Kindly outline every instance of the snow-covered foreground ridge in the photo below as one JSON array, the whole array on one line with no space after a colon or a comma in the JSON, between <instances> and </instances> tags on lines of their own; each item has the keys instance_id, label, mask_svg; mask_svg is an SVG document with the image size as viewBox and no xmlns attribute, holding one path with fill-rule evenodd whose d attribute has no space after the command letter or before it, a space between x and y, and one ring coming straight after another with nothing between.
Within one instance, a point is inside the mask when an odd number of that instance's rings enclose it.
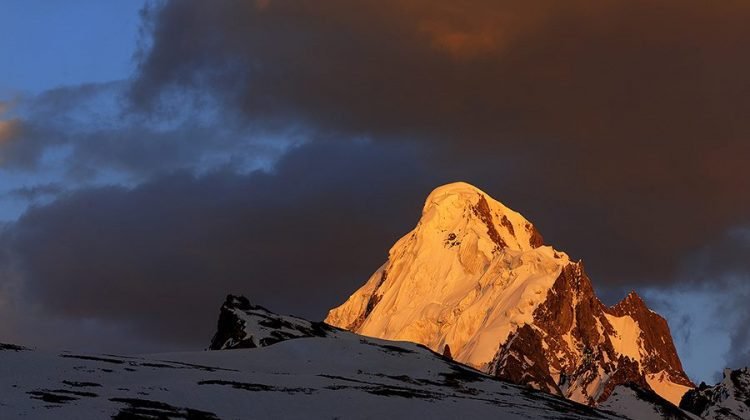
<instances>
[{"instance_id":1,"label":"snow-covered foreground ridge","mask_svg":"<svg viewBox=\"0 0 750 420\"><path fill-rule=\"evenodd\" d=\"M16 346L0 344L0 418L67 419L230 419L405 418L600 419L689 419L693 418L651 392L628 386L616 386L609 400L596 409L523 386L508 383L460 364L417 344L368 338L343 330L291 316L278 315L239 297L229 296L222 307L217 330L210 347L224 350L134 356L35 351Z\"/></svg>"},{"instance_id":2,"label":"snow-covered foreground ridge","mask_svg":"<svg viewBox=\"0 0 750 420\"><path fill-rule=\"evenodd\" d=\"M617 385L631 383L655 392L676 405L683 393L693 386L683 370L665 320L647 308L634 292L613 307L606 307L597 298L581 263L572 261L568 255L545 245L541 235L529 221L475 187L465 183L454 183L437 188L427 197L418 225L390 248L388 260L342 305L330 311L326 323L367 336L416 342L442 353L448 348L454 359L501 378L592 405L605 401Z\"/></svg>"},{"instance_id":3,"label":"snow-covered foreground ridge","mask_svg":"<svg viewBox=\"0 0 750 420\"><path fill-rule=\"evenodd\" d=\"M0 345L0 418L59 419L265 419L374 419L378 418L407 419L419 418L586 419L617 419L621 416L574 403L564 399L504 382L448 360L417 344L389 342L340 331L332 335L287 337L271 345L259 348L134 356L42 352ZM266 312L257 317L251 311L238 326L254 333L258 331L256 320L273 320ZM293 317L277 317L281 321L297 329Z\"/></svg>"}]
</instances>

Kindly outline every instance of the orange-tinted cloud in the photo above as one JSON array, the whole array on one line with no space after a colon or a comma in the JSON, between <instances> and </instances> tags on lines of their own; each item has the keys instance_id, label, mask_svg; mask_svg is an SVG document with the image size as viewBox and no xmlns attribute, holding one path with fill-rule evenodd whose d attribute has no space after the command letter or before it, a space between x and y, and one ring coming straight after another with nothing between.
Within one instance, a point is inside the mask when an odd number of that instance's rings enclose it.
<instances>
[{"instance_id":1,"label":"orange-tinted cloud","mask_svg":"<svg viewBox=\"0 0 750 420\"><path fill-rule=\"evenodd\" d=\"M4 165L9 158L8 155L14 152L10 149L16 146L17 140L22 129L22 121L18 118L9 118L5 117L8 112L12 107L13 103L0 101L0 165Z\"/></svg>"},{"instance_id":2,"label":"orange-tinted cloud","mask_svg":"<svg viewBox=\"0 0 750 420\"><path fill-rule=\"evenodd\" d=\"M0 149L5 144L9 143L19 132L21 124L20 120L15 118L9 119L3 119L4 116L10 108L10 104L6 102L0 102ZM0 151L0 162L2 159L2 155Z\"/></svg>"}]
</instances>

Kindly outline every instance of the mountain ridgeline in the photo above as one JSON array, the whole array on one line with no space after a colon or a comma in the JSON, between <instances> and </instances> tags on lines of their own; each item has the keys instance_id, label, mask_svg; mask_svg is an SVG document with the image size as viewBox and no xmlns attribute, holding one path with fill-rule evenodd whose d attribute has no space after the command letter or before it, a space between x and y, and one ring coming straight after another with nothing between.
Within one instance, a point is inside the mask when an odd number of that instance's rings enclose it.
<instances>
[{"instance_id":1,"label":"mountain ridgeline","mask_svg":"<svg viewBox=\"0 0 750 420\"><path fill-rule=\"evenodd\" d=\"M615 306L607 307L597 298L582 263L547 245L532 223L475 187L465 183L454 183L437 188L428 196L417 226L390 249L388 260L342 305L330 311L325 321L329 324L367 336L420 343L441 354L448 348L453 359L500 378L590 405L596 405L606 400L618 385L633 385L656 394L677 405L685 392L695 387L682 369L666 320L649 309L634 291Z\"/></svg>"}]
</instances>

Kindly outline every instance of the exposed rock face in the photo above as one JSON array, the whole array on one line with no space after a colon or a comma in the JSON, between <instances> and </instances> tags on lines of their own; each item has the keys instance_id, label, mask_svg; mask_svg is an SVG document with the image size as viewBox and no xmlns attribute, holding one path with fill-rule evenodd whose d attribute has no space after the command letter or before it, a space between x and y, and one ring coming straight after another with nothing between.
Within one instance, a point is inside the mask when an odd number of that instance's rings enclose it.
<instances>
[{"instance_id":1,"label":"exposed rock face","mask_svg":"<svg viewBox=\"0 0 750 420\"><path fill-rule=\"evenodd\" d=\"M725 369L722 381L714 386L709 386L702 382L698 388L688 391L683 397L680 403L680 408L710 420L727 420L750 419L750 370L746 367L738 370Z\"/></svg>"},{"instance_id":2,"label":"exposed rock face","mask_svg":"<svg viewBox=\"0 0 750 420\"><path fill-rule=\"evenodd\" d=\"M488 372L517 383L526 383L533 387L593 405L606 400L616 385L633 384L647 390L653 389L672 401L678 400L663 384L674 384L678 392L693 386L683 371L665 320L648 309L638 295L633 292L611 309L603 305L595 295L589 279L585 274L581 263L571 263L565 267L547 295L547 300L535 310L533 324L524 326L511 334L489 366Z\"/></svg>"},{"instance_id":3,"label":"exposed rock face","mask_svg":"<svg viewBox=\"0 0 750 420\"><path fill-rule=\"evenodd\" d=\"M282 316L269 311L261 306L253 305L243 296L228 295L226 300L221 308L216 332L208 349L215 350L238 348L253 348L267 346L285 340L304 337L317 337L334 336L341 331L321 322L313 322L291 316Z\"/></svg>"},{"instance_id":4,"label":"exposed rock face","mask_svg":"<svg viewBox=\"0 0 750 420\"><path fill-rule=\"evenodd\" d=\"M453 360L449 345L446 344L444 347L443 354L444 357L448 359Z\"/></svg>"},{"instance_id":5,"label":"exposed rock face","mask_svg":"<svg viewBox=\"0 0 750 420\"><path fill-rule=\"evenodd\" d=\"M398 241L390 250L388 261L341 306L330 311L325 322L368 336L421 343L440 353L449 344L453 358L504 379L592 405L604 401L618 384L635 384L646 390L652 390L677 405L682 394L693 385L682 370L666 321L648 309L634 292L610 309L598 300L580 262L574 262L564 253L544 245L542 236L528 220L471 185L456 183L440 187L427 198L418 226Z\"/></svg>"},{"instance_id":6,"label":"exposed rock face","mask_svg":"<svg viewBox=\"0 0 750 420\"><path fill-rule=\"evenodd\" d=\"M9 351L23 351L30 350L24 347L12 344L0 343L0 351L6 350Z\"/></svg>"}]
</instances>

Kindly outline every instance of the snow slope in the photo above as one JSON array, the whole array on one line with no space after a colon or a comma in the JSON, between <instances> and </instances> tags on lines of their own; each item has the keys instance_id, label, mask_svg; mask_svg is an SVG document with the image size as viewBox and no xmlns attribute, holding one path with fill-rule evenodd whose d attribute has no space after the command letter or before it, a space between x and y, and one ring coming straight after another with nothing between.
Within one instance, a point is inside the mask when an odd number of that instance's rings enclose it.
<instances>
[{"instance_id":1,"label":"snow slope","mask_svg":"<svg viewBox=\"0 0 750 420\"><path fill-rule=\"evenodd\" d=\"M506 383L449 361L416 344L390 342L343 333L339 338L313 337L292 339L261 348L135 356L58 353L14 349L0 350L0 418L62 419L146 418L237 419L268 418L403 418L606 419L619 417L576 404L563 399Z\"/></svg>"},{"instance_id":2,"label":"snow slope","mask_svg":"<svg viewBox=\"0 0 750 420\"><path fill-rule=\"evenodd\" d=\"M661 371L662 372L646 375L647 384L658 394L675 405L678 406L683 395L690 390L695 388L675 383L670 381L668 373Z\"/></svg>"},{"instance_id":3,"label":"snow slope","mask_svg":"<svg viewBox=\"0 0 750 420\"><path fill-rule=\"evenodd\" d=\"M681 410L666 400L663 399L653 392L645 391L639 388L627 385L618 385L607 400L598 406L599 408L613 411L628 418L635 420L658 420L662 419L685 420L700 420L699 417Z\"/></svg>"}]
</instances>

